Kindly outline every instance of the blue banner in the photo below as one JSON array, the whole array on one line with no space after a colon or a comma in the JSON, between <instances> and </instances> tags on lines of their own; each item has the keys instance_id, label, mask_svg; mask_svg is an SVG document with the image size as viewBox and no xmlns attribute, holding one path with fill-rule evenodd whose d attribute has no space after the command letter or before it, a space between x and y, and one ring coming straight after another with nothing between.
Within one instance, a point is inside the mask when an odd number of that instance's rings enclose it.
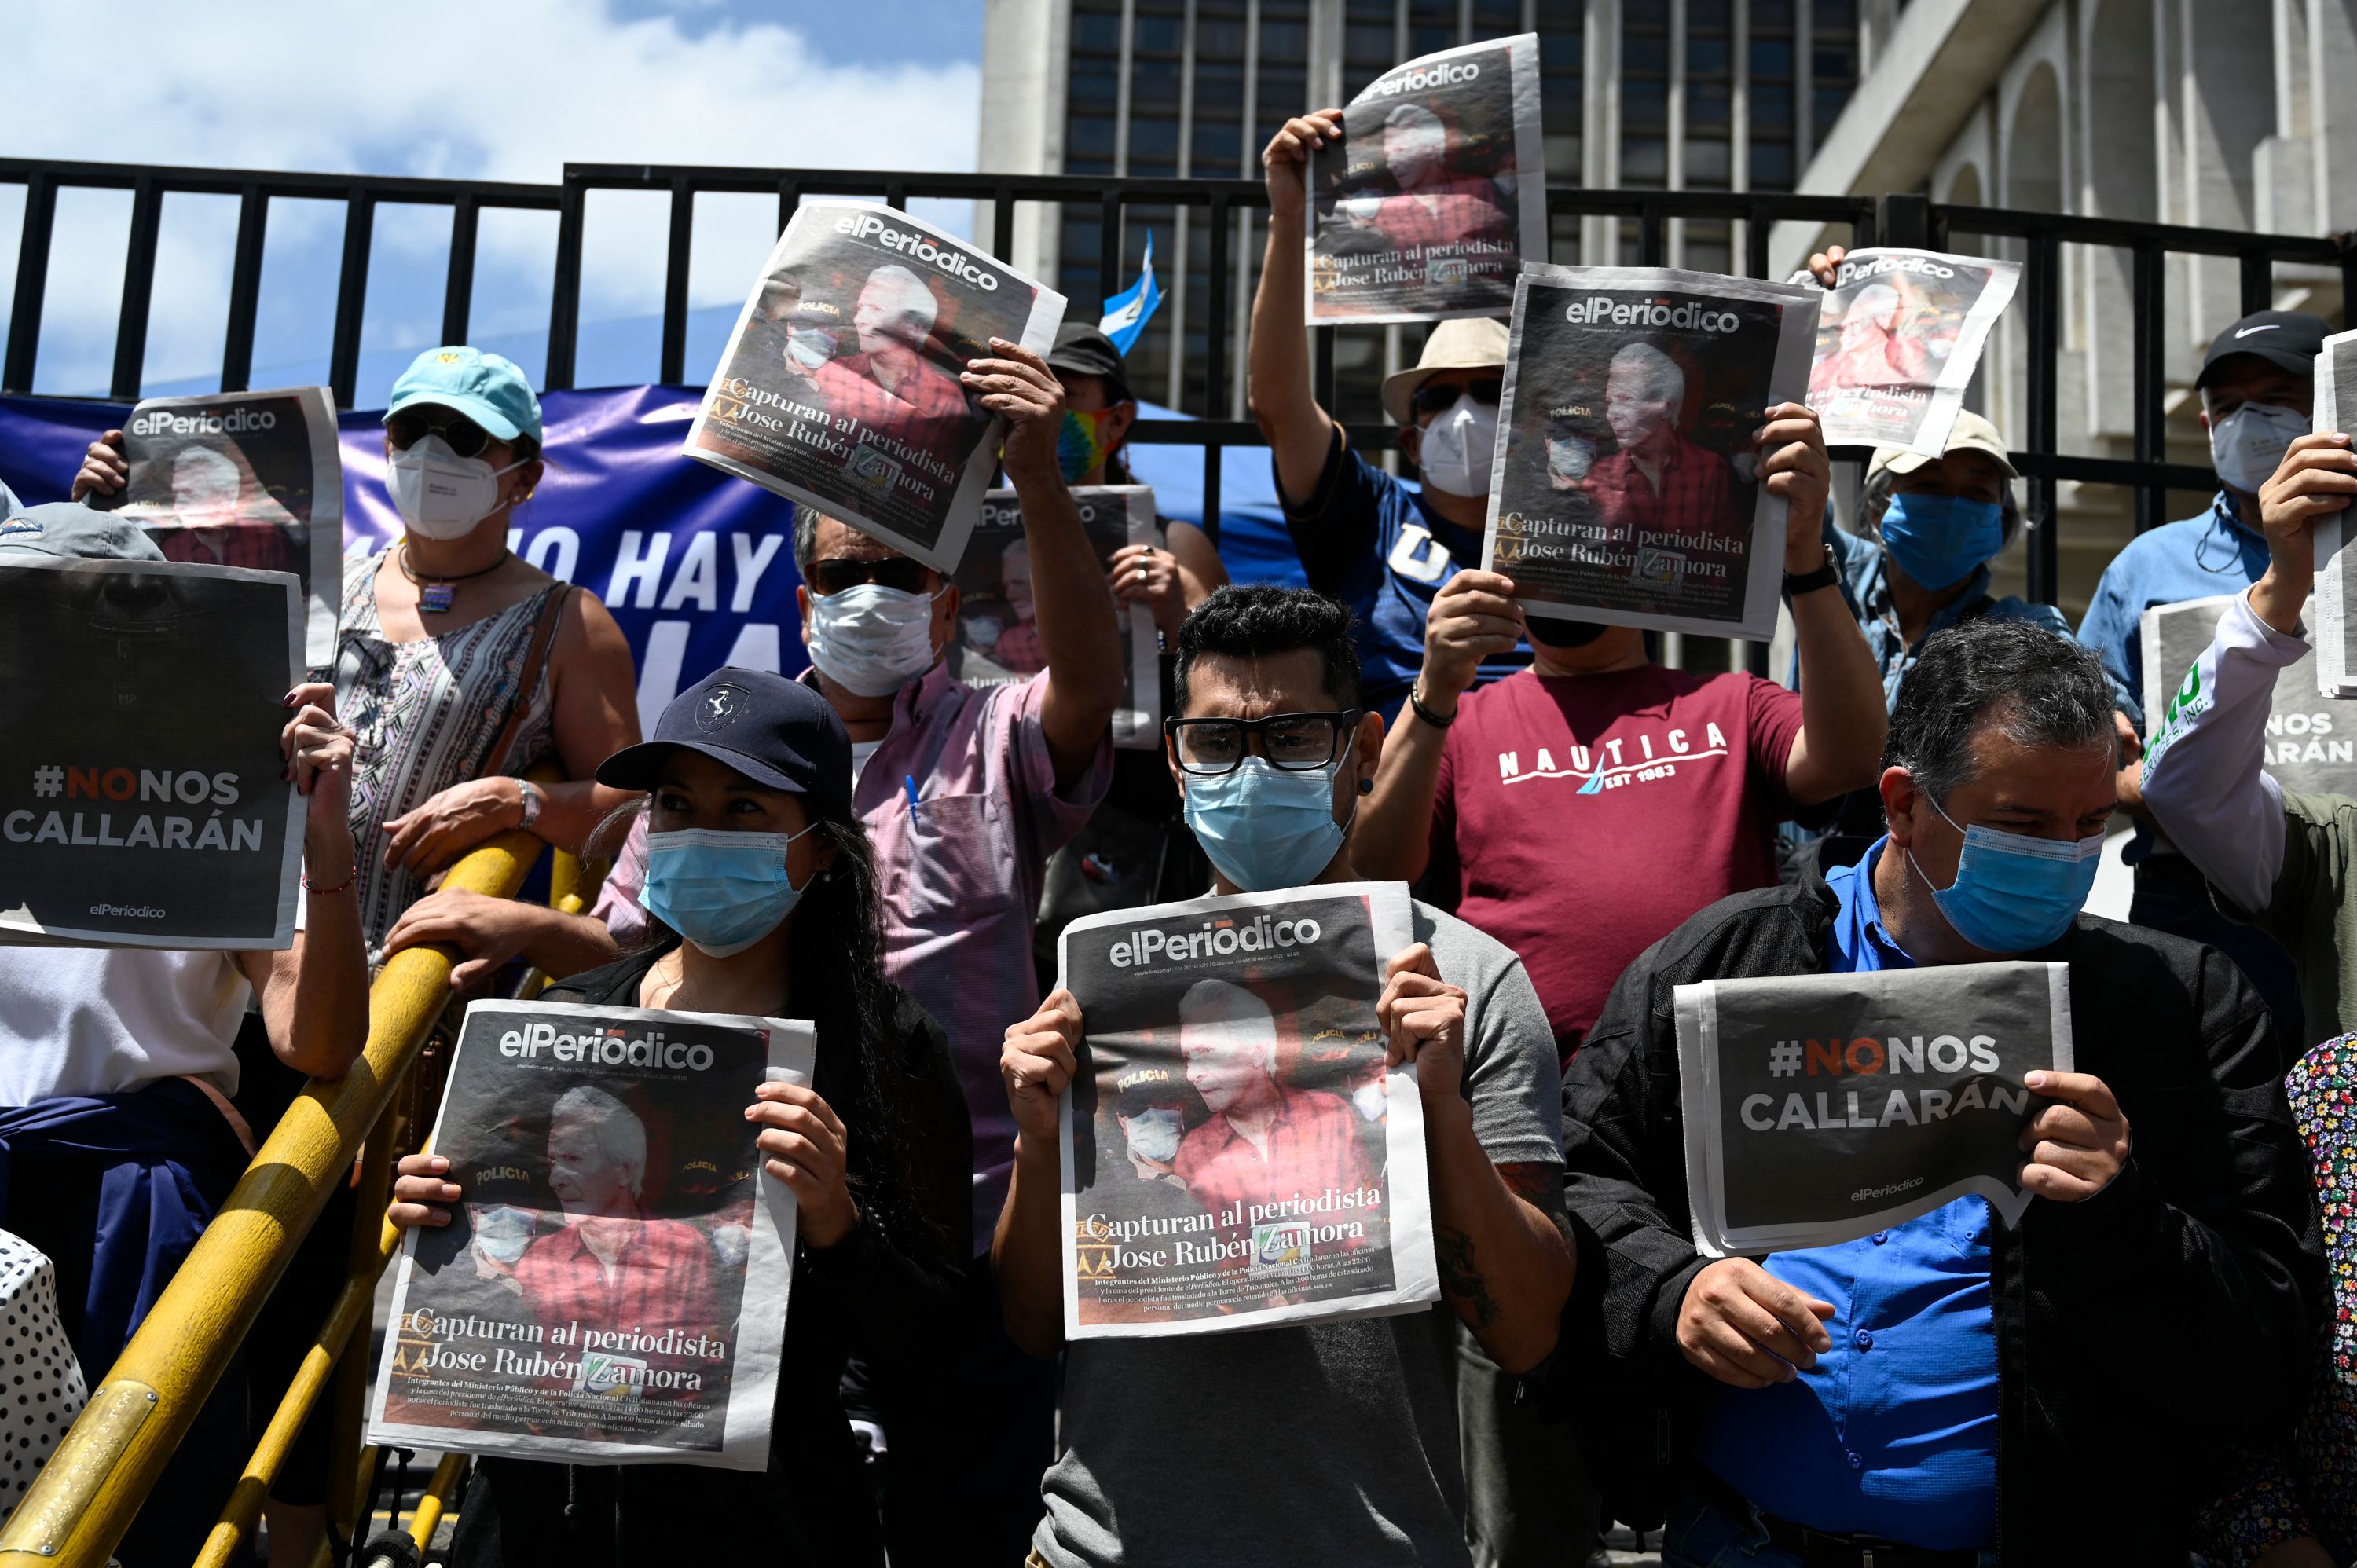
<instances>
[{"instance_id":1,"label":"blue banner","mask_svg":"<svg viewBox=\"0 0 2357 1568\"><path fill-rule=\"evenodd\" d=\"M638 386L543 394L547 474L511 530L511 546L539 567L597 592L627 635L639 669L638 707L646 731L675 693L725 664L796 673L807 665L796 605L791 502L679 455L703 388ZM124 404L46 398L0 398L0 478L27 505L65 499L89 441L128 418ZM1265 448L1229 451L1222 471L1222 553L1238 581L1301 582L1300 568L1283 529ZM348 554L373 552L402 531L386 490L381 411L340 414ZM1200 447L1134 447L1129 454L1141 482L1156 485L1157 508L1165 516L1200 521Z\"/></svg>"}]
</instances>

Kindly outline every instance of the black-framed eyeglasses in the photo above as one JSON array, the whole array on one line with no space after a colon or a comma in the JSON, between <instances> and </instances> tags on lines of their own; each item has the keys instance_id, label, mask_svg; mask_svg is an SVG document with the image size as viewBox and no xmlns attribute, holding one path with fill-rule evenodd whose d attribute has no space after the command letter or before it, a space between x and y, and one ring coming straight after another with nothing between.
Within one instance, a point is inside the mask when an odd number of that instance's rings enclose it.
<instances>
[{"instance_id":1,"label":"black-framed eyeglasses","mask_svg":"<svg viewBox=\"0 0 2357 1568\"><path fill-rule=\"evenodd\" d=\"M875 559L827 558L812 563L805 578L808 585L819 596L829 596L868 583L913 594L927 593L930 570L923 563L903 555Z\"/></svg>"},{"instance_id":2,"label":"black-framed eyeglasses","mask_svg":"<svg viewBox=\"0 0 2357 1568\"><path fill-rule=\"evenodd\" d=\"M1253 720L1221 718L1166 719L1165 730L1181 770L1193 777L1218 777L1236 770L1247 755L1259 755L1280 770L1311 771L1332 764L1341 754L1364 714L1364 708L1348 711L1274 714Z\"/></svg>"},{"instance_id":3,"label":"black-framed eyeglasses","mask_svg":"<svg viewBox=\"0 0 2357 1568\"><path fill-rule=\"evenodd\" d=\"M1502 377L1480 379L1464 382L1437 383L1428 381L1417 387L1411 399L1411 413L1418 416L1438 414L1454 406L1461 396L1470 396L1478 405L1495 407L1500 403L1502 392Z\"/></svg>"},{"instance_id":4,"label":"black-framed eyeglasses","mask_svg":"<svg viewBox=\"0 0 2357 1568\"><path fill-rule=\"evenodd\" d=\"M413 410L390 415L383 427L394 450L405 450L427 434L439 435L454 454L462 458L479 457L494 438L479 424L454 411L441 410L439 419L429 419L424 413Z\"/></svg>"}]
</instances>

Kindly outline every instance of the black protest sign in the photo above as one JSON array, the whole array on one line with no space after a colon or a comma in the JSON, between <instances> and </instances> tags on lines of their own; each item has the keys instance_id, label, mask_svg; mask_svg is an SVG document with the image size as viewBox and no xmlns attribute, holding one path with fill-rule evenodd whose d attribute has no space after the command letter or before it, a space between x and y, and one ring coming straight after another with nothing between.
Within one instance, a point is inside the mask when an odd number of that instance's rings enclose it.
<instances>
[{"instance_id":1,"label":"black protest sign","mask_svg":"<svg viewBox=\"0 0 2357 1568\"><path fill-rule=\"evenodd\" d=\"M2017 961L1710 983L1676 987L1676 1015L1688 1176L1697 1247L1713 1256L1836 1244L1896 1224L1967 1195L1984 1196L2007 1224L2017 1222L2030 1196L2019 1187L2020 1133L2042 1102L2023 1085L2029 1071L2072 1069L2067 964Z\"/></svg>"},{"instance_id":2,"label":"black protest sign","mask_svg":"<svg viewBox=\"0 0 2357 1568\"><path fill-rule=\"evenodd\" d=\"M302 677L302 604L298 580L286 574L217 566L101 560L48 561L14 554L0 568L0 941L62 940L79 944L257 950L290 946L302 844L302 800L284 779L279 737L288 714L280 699Z\"/></svg>"}]
</instances>

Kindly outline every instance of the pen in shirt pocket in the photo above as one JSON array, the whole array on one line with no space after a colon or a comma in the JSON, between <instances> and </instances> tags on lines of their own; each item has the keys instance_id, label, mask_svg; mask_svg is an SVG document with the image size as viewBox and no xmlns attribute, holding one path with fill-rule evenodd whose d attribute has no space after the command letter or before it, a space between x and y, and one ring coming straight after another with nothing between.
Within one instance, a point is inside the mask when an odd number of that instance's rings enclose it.
<instances>
[{"instance_id":1,"label":"pen in shirt pocket","mask_svg":"<svg viewBox=\"0 0 2357 1568\"><path fill-rule=\"evenodd\" d=\"M904 788L911 819L914 819L919 802L919 788L912 775L904 775Z\"/></svg>"}]
</instances>

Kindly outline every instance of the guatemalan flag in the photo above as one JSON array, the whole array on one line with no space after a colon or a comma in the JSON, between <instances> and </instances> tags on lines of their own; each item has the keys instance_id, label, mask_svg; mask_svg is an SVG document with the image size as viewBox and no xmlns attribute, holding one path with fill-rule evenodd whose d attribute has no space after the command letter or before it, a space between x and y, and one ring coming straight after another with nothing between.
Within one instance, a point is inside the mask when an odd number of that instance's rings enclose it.
<instances>
[{"instance_id":1,"label":"guatemalan flag","mask_svg":"<svg viewBox=\"0 0 2357 1568\"><path fill-rule=\"evenodd\" d=\"M1148 231L1139 280L1127 290L1103 300L1100 329L1109 338L1123 355L1127 354L1161 302L1162 296L1154 271L1152 232Z\"/></svg>"}]
</instances>

